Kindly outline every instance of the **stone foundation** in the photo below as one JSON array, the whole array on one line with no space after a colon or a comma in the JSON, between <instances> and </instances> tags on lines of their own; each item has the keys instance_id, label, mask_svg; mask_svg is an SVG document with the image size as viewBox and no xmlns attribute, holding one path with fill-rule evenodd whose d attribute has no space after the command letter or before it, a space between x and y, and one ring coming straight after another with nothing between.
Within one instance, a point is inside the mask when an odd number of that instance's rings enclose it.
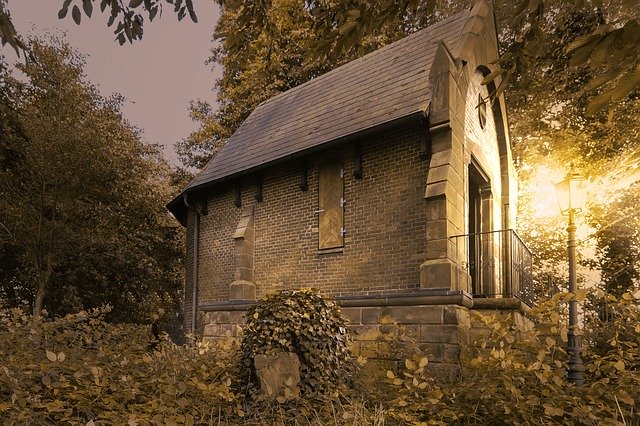
<instances>
[{"instance_id":1,"label":"stone foundation","mask_svg":"<svg viewBox=\"0 0 640 426\"><path fill-rule=\"evenodd\" d=\"M362 356L375 362L399 362L417 353L427 353L431 368L437 371L449 372L459 363L462 350L466 348L478 348L490 335L490 330L479 321L472 321L473 310L485 315L508 316L518 329L531 327L531 322L524 316L529 307L517 299L472 299L468 293L448 291L440 294L400 295L391 295L387 297L353 298L339 300L343 313L349 320L354 357ZM204 324L203 339L217 345L240 340L243 326L246 322L245 312L251 306L251 302L229 302L229 303L203 307L204 314L203 318Z\"/></svg>"},{"instance_id":2,"label":"stone foundation","mask_svg":"<svg viewBox=\"0 0 640 426\"><path fill-rule=\"evenodd\" d=\"M371 360L399 361L419 351L426 352L431 363L453 364L459 362L460 347L469 343L469 312L467 307L455 305L430 305L392 306L374 307L346 307L341 310L350 320L350 328L353 344L352 349L355 356L362 356Z\"/></svg>"}]
</instances>

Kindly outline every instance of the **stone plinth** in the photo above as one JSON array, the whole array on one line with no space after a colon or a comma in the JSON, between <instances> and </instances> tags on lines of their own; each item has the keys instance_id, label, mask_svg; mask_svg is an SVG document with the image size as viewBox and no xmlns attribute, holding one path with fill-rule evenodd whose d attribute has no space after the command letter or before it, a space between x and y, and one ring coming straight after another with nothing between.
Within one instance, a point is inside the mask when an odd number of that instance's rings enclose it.
<instances>
[{"instance_id":1,"label":"stone plinth","mask_svg":"<svg viewBox=\"0 0 640 426\"><path fill-rule=\"evenodd\" d=\"M281 403L285 402L299 395L300 371L300 361L296 354L288 352L279 352L273 355L268 355L260 354L255 356L254 364L260 384L261 394L270 399L274 399Z\"/></svg>"}]
</instances>

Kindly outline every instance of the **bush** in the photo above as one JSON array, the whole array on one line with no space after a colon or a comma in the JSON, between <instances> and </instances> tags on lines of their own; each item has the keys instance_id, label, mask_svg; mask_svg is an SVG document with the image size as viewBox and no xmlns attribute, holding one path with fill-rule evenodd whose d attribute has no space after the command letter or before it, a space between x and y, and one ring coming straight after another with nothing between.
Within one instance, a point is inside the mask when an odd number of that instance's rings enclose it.
<instances>
[{"instance_id":1,"label":"bush","mask_svg":"<svg viewBox=\"0 0 640 426\"><path fill-rule=\"evenodd\" d=\"M254 365L254 357L259 354L271 354L281 351L296 353L301 363L301 394L321 393L333 390L340 384L346 384L350 377L353 364L348 348L347 321L340 313L340 309L336 302L324 299L314 290L304 289L302 290L284 291L266 296L250 309L247 314L247 322L241 346L240 384L242 389L249 391L256 388L257 380Z\"/></svg>"},{"instance_id":2,"label":"bush","mask_svg":"<svg viewBox=\"0 0 640 426\"><path fill-rule=\"evenodd\" d=\"M85 312L39 323L34 328L30 317L18 309L0 312L0 424L7 424L105 424L190 424L209 423L212 416L232 417L241 411L238 400L231 391L226 371L227 362L202 344L180 347L173 344L165 337L154 352L149 350L149 344L153 339L148 326L118 324L114 325L103 321L104 310Z\"/></svg>"},{"instance_id":3,"label":"bush","mask_svg":"<svg viewBox=\"0 0 640 426\"><path fill-rule=\"evenodd\" d=\"M366 381L359 375L350 375L351 360L346 349L346 328L335 303L326 301L314 292L306 290L276 294L259 303L250 313L251 337L244 341L243 363L252 352L299 349L308 388L301 398L281 404L244 396L232 390L232 381L243 378L230 373L238 354L231 351L212 351L206 343L176 346L165 338L151 351L149 343L154 340L148 326L110 324L102 320L103 311L85 312L32 325L31 317L18 310L0 311L0 424L285 424L399 424L568 424L639 425L640 365L640 309L636 295L608 296L609 321L586 327L584 337L585 385L578 389L565 380L566 303L570 295L560 294L536 307L531 315L535 328L516 331L514 325L497 317L479 316L474 319L487 325L491 333L462 362L460 380L436 382L424 355L405 361L403 371L372 368ZM342 384L349 385L337 392L315 393L319 390L333 389Z\"/></svg>"},{"instance_id":4,"label":"bush","mask_svg":"<svg viewBox=\"0 0 640 426\"><path fill-rule=\"evenodd\" d=\"M564 308L572 295L560 292L553 299L542 302L530 312L535 327L522 331L504 318L476 315L474 320L484 323L491 332L476 352L463 359L461 379L445 386L436 384L425 369L426 359L407 361L405 370L400 378L388 371L389 382L396 386L395 398L390 404L388 416L406 423L432 422L436 424L474 424L479 423L502 424L607 424L611 425L640 424L637 396L640 392L640 364L639 337L640 309L636 300L630 293L619 299L610 296L608 307L612 313L613 321L606 325L609 331L606 352L595 353L590 345L597 338L602 339L602 328L586 328L585 333L583 357L586 367L584 387L577 388L566 380L566 319Z\"/></svg>"}]
</instances>

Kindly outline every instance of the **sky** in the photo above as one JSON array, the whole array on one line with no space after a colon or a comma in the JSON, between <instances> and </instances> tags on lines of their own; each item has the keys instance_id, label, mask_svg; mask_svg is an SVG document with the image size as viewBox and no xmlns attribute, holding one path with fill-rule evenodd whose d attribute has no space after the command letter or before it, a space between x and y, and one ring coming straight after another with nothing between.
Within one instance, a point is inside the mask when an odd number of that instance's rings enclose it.
<instances>
[{"instance_id":1,"label":"sky","mask_svg":"<svg viewBox=\"0 0 640 426\"><path fill-rule=\"evenodd\" d=\"M214 26L219 16L219 9L213 0L194 2L198 19L197 25L187 17L179 23L172 10L166 6L162 16L151 22L145 19L143 39L132 44L119 45L114 39L113 28L107 27L108 14L101 14L96 4L91 20L83 15L79 27L71 18L71 12L62 21L56 17L63 0L9 0L9 9L16 29L21 35L65 32L68 43L87 56L86 73L89 81L98 86L104 97L118 91L127 99L123 108L125 116L130 122L144 132L143 138L148 142L162 144L165 158L175 165L179 164L173 145L198 127L188 116L189 101L198 98L215 103L214 84L221 74L221 68L205 64L213 44L211 38ZM9 47L4 47L3 52L10 61L18 59Z\"/></svg>"}]
</instances>

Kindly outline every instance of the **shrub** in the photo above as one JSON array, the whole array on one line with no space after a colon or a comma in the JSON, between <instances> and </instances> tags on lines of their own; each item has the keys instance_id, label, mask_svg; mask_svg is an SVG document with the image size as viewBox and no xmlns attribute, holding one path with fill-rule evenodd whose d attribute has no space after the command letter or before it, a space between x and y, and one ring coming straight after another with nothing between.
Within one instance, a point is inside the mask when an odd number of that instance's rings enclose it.
<instances>
[{"instance_id":1,"label":"shrub","mask_svg":"<svg viewBox=\"0 0 640 426\"><path fill-rule=\"evenodd\" d=\"M541 302L530 314L535 326L528 330L519 330L505 318L477 315L474 320L483 322L491 332L478 350L462 360L462 379L445 386L437 385L424 368L426 360L407 360L405 371L398 377L392 372L387 373L389 382L397 387L387 416L406 423L432 422L436 424L474 424L478 423L501 424L640 424L637 397L640 393L640 358L639 354L640 310L636 298L629 293L618 299L609 295L608 309L612 312L612 321L607 324L607 350L595 353L589 344L602 337L603 331L598 328L586 328L585 333L583 359L586 365L585 386L577 388L566 381L566 317L563 308L572 295L560 292L553 299Z\"/></svg>"},{"instance_id":2,"label":"shrub","mask_svg":"<svg viewBox=\"0 0 640 426\"><path fill-rule=\"evenodd\" d=\"M232 418L241 412L238 400L230 390L230 379L226 376L226 361L202 344L181 347L173 344L165 336L154 352L148 350L152 337L148 326L108 323L103 320L104 310L85 312L40 322L35 328L29 316L17 310L0 311L0 424L192 424L209 423L212 417Z\"/></svg>"},{"instance_id":3,"label":"shrub","mask_svg":"<svg viewBox=\"0 0 640 426\"><path fill-rule=\"evenodd\" d=\"M301 393L321 393L335 389L340 383L345 384L350 377L353 364L348 348L347 321L342 315L336 302L324 299L314 290L304 289L302 290L283 291L266 296L250 309L247 314L247 323L241 345L240 385L245 391L255 389L257 381L254 365L254 357L259 354L272 354L279 351L294 352L301 361Z\"/></svg>"}]
</instances>

